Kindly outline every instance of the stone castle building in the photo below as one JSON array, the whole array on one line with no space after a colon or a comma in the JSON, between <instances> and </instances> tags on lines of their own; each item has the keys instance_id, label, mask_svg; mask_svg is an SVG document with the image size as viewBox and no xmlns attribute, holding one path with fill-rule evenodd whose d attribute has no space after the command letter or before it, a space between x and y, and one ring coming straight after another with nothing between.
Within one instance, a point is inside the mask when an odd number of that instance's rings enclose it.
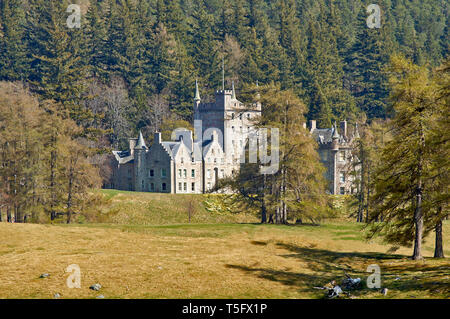
<instances>
[{"instance_id":1,"label":"stone castle building","mask_svg":"<svg viewBox=\"0 0 450 319\"><path fill-rule=\"evenodd\" d=\"M331 194L338 195L352 194L356 192L354 185L354 176L350 173L355 169L359 167L353 168L351 164L352 160L352 152L355 140L359 138L358 126L356 124L352 135L348 131L347 121L340 121L340 131L335 123L332 128L320 129L316 127L316 120L310 121L309 129L311 133L316 140L319 146L318 152L322 163L326 169L326 178L329 182L329 191Z\"/></svg>"},{"instance_id":2,"label":"stone castle building","mask_svg":"<svg viewBox=\"0 0 450 319\"><path fill-rule=\"evenodd\" d=\"M141 132L138 138L129 139L129 149L125 151L112 151L118 164L113 171L111 187L122 190L149 192L178 193L204 193L211 189L220 178L229 176L240 167L240 158L248 135L254 127L252 123L261 113L261 103L254 103L251 108L245 107L243 103L237 100L233 83L232 90L219 90L215 92L215 102L202 103L197 82L194 103L194 126L197 138L194 140L192 131L184 130L175 130L175 141L162 141L160 132L155 133L152 145L147 146Z\"/></svg>"},{"instance_id":3,"label":"stone castle building","mask_svg":"<svg viewBox=\"0 0 450 319\"><path fill-rule=\"evenodd\" d=\"M216 90L214 102L205 103L201 101L197 82L194 101L194 128L196 135L195 140L192 131L181 129L174 132L173 141L162 141L160 132L154 134L153 144L147 146L141 132L138 138L130 138L129 143L129 149L125 151L113 151L116 163L109 187L121 190L167 193L204 193L210 190L220 178L230 176L240 168L240 158L246 144L246 140L254 128L253 122L261 115L261 105L258 101L249 107L237 100L233 83L232 90ZM353 192L351 177L348 164L355 133L351 137L347 131L347 121L341 122L339 134L336 124L333 128L322 129L316 128L316 121L310 121L310 131L319 144L319 152L321 160L327 169L326 176L330 183L329 193L334 194L347 194Z\"/></svg>"}]
</instances>

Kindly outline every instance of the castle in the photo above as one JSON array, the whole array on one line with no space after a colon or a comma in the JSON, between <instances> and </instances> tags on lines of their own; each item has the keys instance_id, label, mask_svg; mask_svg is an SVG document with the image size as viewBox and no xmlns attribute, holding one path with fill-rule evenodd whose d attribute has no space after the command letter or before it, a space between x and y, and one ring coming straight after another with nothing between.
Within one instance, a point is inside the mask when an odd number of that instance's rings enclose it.
<instances>
[{"instance_id":1,"label":"castle","mask_svg":"<svg viewBox=\"0 0 450 319\"><path fill-rule=\"evenodd\" d=\"M110 185L107 187L123 190L145 192L195 194L207 192L213 188L219 179L230 176L240 169L240 159L250 133L255 129L254 125L255 121L261 114L261 105L258 101L247 107L237 99L233 83L231 91L223 89L215 91L215 102L203 103L200 96L197 81L196 83L194 102L194 120L195 140L192 131L183 129L175 130L172 137L172 141L162 141L161 133L155 132L152 144L147 146L141 132L138 138L130 138L129 143L129 149L125 151L113 151L116 163ZM310 131L319 144L319 152L321 160L327 169L326 176L330 183L329 193L334 194L347 194L353 192L351 179L348 170L348 161L354 136L348 136L346 121L341 122L341 135L338 131L336 125L329 129L316 129L316 121L310 121Z\"/></svg>"},{"instance_id":2,"label":"castle","mask_svg":"<svg viewBox=\"0 0 450 319\"><path fill-rule=\"evenodd\" d=\"M134 191L172 193L204 193L213 188L219 179L232 175L240 166L240 159L246 139L254 127L253 121L261 115L261 103L254 103L251 108L245 107L243 103L237 100L234 85L231 90L222 89L215 92L215 101L210 103L202 103L200 96L197 81L196 84L194 106L194 125L196 134L195 141L192 131L180 129L174 132L173 141L162 141L160 132L155 133L152 145L147 146L141 132L138 138L129 139L129 151L113 151L118 166L113 171L111 188Z\"/></svg>"},{"instance_id":3,"label":"castle","mask_svg":"<svg viewBox=\"0 0 450 319\"><path fill-rule=\"evenodd\" d=\"M326 178L329 182L329 193L336 195L352 194L357 192L354 183L354 176L351 174L353 169L359 170L358 166L352 168L352 151L354 147L354 143L359 137L358 124L355 125L353 133L349 133L347 121L340 121L340 133L336 124L331 128L320 129L316 127L316 121L311 119L309 129L319 146L318 152L322 163L326 169Z\"/></svg>"}]
</instances>

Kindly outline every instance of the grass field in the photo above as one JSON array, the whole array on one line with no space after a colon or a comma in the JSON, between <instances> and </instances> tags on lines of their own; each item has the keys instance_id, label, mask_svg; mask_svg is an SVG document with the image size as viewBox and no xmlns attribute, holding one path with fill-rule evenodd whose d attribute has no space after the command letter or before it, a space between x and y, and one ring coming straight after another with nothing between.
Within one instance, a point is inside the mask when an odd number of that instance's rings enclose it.
<instances>
[{"instance_id":1,"label":"grass field","mask_svg":"<svg viewBox=\"0 0 450 319\"><path fill-rule=\"evenodd\" d=\"M101 294L109 298L322 298L325 293L312 287L322 286L333 280L342 281L345 272L354 277L367 278L366 267L371 264L377 264L381 267L382 286L389 289L387 296L382 295L379 290L364 288L353 293L356 298L450 298L450 262L449 258L438 260L427 258L422 261L412 261L407 258L411 253L411 249L402 248L394 254L387 253L389 247L378 242L364 242L360 224L348 222L334 222L316 226L286 226L247 224L198 224L162 225L158 226L106 224L64 225L0 224L0 298L52 298L56 292L63 298L94 298ZM67 274L64 269L71 264L77 264L81 269L81 289L69 289L66 285ZM446 255L450 257L449 244L450 223L446 222L444 227ZM430 238L425 245L424 256L432 257L434 240ZM103 287L99 292L91 291L88 286L99 282ZM41 273L50 273L50 278L39 279Z\"/></svg>"}]
</instances>

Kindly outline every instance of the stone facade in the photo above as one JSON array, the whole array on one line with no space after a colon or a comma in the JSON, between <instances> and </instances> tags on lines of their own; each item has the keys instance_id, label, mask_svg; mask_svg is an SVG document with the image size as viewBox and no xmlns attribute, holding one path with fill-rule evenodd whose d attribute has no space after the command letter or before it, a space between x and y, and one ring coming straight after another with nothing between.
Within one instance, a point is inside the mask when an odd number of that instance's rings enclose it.
<instances>
[{"instance_id":1,"label":"stone facade","mask_svg":"<svg viewBox=\"0 0 450 319\"><path fill-rule=\"evenodd\" d=\"M355 140L359 137L358 127L356 125L352 135L348 132L347 121L341 121L339 129L336 124L331 128L327 128L321 129L316 127L316 120L311 120L309 127L310 131L318 143L319 147L318 151L322 163L326 169L326 178L329 182L329 194L340 195L351 194L356 192L353 181L354 177L352 171L359 168L352 167L352 152Z\"/></svg>"},{"instance_id":2,"label":"stone facade","mask_svg":"<svg viewBox=\"0 0 450 319\"><path fill-rule=\"evenodd\" d=\"M155 133L153 144L147 147L141 132L138 138L130 138L129 150L123 151L113 151L117 165L113 171L111 188L126 190L148 192L187 193L204 193L210 190L220 178L228 177L240 168L240 159L249 133L253 128L253 121L261 115L261 106L258 102L248 107L237 100L233 84L232 90L219 90L215 92L215 102L202 103L197 84L194 102L194 127L198 137L194 141L192 132L184 130L175 130L175 141L161 141L161 133Z\"/></svg>"},{"instance_id":3,"label":"stone facade","mask_svg":"<svg viewBox=\"0 0 450 319\"><path fill-rule=\"evenodd\" d=\"M122 190L169 193L204 193L210 190L219 179L229 176L240 169L240 159L248 140L248 136L254 129L254 122L261 114L261 106L259 102L246 106L237 100L233 84L232 90L219 90L215 92L215 102L202 103L198 88L197 82L194 101L194 126L197 137L194 141L192 131L182 130L175 130L175 141L161 141L161 133L155 133L153 144L147 147L141 132L138 138L130 138L129 143L129 149L125 151L113 151L116 162L110 187ZM326 177L329 182L329 194L353 194L351 167L351 152L355 138L359 137L357 127L352 135L347 133L347 121L341 121L339 131L336 124L331 128L320 129L316 127L316 121L310 121L310 132L315 138L319 145L319 154L322 162L326 168Z\"/></svg>"}]
</instances>

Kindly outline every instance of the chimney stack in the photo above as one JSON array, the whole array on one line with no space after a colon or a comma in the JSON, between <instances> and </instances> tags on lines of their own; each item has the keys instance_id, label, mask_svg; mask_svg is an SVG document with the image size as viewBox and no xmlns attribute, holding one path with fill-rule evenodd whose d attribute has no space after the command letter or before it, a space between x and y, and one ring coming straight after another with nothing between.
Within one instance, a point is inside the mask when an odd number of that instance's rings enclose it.
<instances>
[{"instance_id":1,"label":"chimney stack","mask_svg":"<svg viewBox=\"0 0 450 319\"><path fill-rule=\"evenodd\" d=\"M310 120L310 130L311 132L315 130L316 128L316 120Z\"/></svg>"},{"instance_id":2,"label":"chimney stack","mask_svg":"<svg viewBox=\"0 0 450 319\"><path fill-rule=\"evenodd\" d=\"M129 146L130 154L133 155L134 153L134 149L136 146L138 138L130 138L129 141Z\"/></svg>"},{"instance_id":3,"label":"chimney stack","mask_svg":"<svg viewBox=\"0 0 450 319\"><path fill-rule=\"evenodd\" d=\"M340 122L341 135L343 135L346 139L347 135L347 121L345 120Z\"/></svg>"},{"instance_id":4,"label":"chimney stack","mask_svg":"<svg viewBox=\"0 0 450 319\"><path fill-rule=\"evenodd\" d=\"M156 144L161 144L162 139L161 138L161 133L159 132L155 132L154 135L154 139L153 143Z\"/></svg>"}]
</instances>

